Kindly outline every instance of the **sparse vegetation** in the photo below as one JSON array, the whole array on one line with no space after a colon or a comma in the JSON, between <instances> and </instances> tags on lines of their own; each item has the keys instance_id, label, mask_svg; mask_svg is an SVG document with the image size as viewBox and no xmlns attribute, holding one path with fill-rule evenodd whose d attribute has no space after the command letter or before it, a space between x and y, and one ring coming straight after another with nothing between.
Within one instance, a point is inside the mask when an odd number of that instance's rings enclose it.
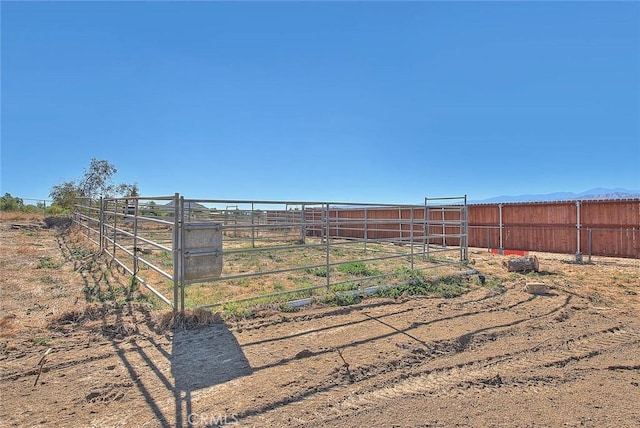
<instances>
[{"instance_id":1,"label":"sparse vegetation","mask_svg":"<svg viewBox=\"0 0 640 428\"><path fill-rule=\"evenodd\" d=\"M20 211L24 209L24 203L22 199L13 196L9 193L5 193L5 195L0 197L0 210L5 211Z\"/></svg>"},{"instance_id":2,"label":"sparse vegetation","mask_svg":"<svg viewBox=\"0 0 640 428\"><path fill-rule=\"evenodd\" d=\"M48 274L40 278L41 282L45 284L48 284L53 285L52 288L55 286L59 285L61 281L59 278L56 278Z\"/></svg>"},{"instance_id":3,"label":"sparse vegetation","mask_svg":"<svg viewBox=\"0 0 640 428\"><path fill-rule=\"evenodd\" d=\"M436 285L435 283L434 292L437 296L445 298L452 298L460 296L471 290L467 280L460 276L445 276L445 277L438 279Z\"/></svg>"},{"instance_id":4,"label":"sparse vegetation","mask_svg":"<svg viewBox=\"0 0 640 428\"><path fill-rule=\"evenodd\" d=\"M6 192L5 195L0 197L0 210L3 214L3 219L20 219L25 220L32 219L32 216L51 215L58 215L66 212L59 206L55 204L51 204L47 206L46 201L40 201L35 204L26 204L22 198L16 197ZM11 217L6 216L9 213L14 213ZM23 214L27 217L20 216L15 214Z\"/></svg>"},{"instance_id":5,"label":"sparse vegetation","mask_svg":"<svg viewBox=\"0 0 640 428\"><path fill-rule=\"evenodd\" d=\"M326 298L323 302L330 305L343 306L347 306L356 304L362 301L362 297L358 294L350 293L340 293Z\"/></svg>"},{"instance_id":6,"label":"sparse vegetation","mask_svg":"<svg viewBox=\"0 0 640 428\"><path fill-rule=\"evenodd\" d=\"M397 298L403 295L433 295L438 297L449 298L457 297L471 290L468 279L459 275L447 275L430 279L421 271L417 271L404 268L398 268L395 274L402 282L398 285L379 289L375 294L376 296Z\"/></svg>"},{"instance_id":7,"label":"sparse vegetation","mask_svg":"<svg viewBox=\"0 0 640 428\"><path fill-rule=\"evenodd\" d=\"M482 286L489 290L493 291L497 293L503 293L506 289L501 280L493 277L487 278L484 276L477 276L476 283L480 286Z\"/></svg>"},{"instance_id":8,"label":"sparse vegetation","mask_svg":"<svg viewBox=\"0 0 640 428\"><path fill-rule=\"evenodd\" d=\"M328 271L326 267L318 267L316 268L307 268L305 271L306 273L320 277L327 277L327 275Z\"/></svg>"},{"instance_id":9,"label":"sparse vegetation","mask_svg":"<svg viewBox=\"0 0 640 428\"><path fill-rule=\"evenodd\" d=\"M285 312L286 313L290 312L294 312L298 311L298 308L295 307L290 304L285 302L286 303L283 303L278 306L278 310L281 312Z\"/></svg>"},{"instance_id":10,"label":"sparse vegetation","mask_svg":"<svg viewBox=\"0 0 640 428\"><path fill-rule=\"evenodd\" d=\"M31 340L34 345L40 346L44 346L48 345L52 342L53 338L50 336L47 336L43 337L35 337Z\"/></svg>"},{"instance_id":11,"label":"sparse vegetation","mask_svg":"<svg viewBox=\"0 0 640 428\"><path fill-rule=\"evenodd\" d=\"M361 284L350 282L348 283L344 283L336 284L332 285L329 287L330 291L336 292L347 291L355 290L359 288Z\"/></svg>"},{"instance_id":12,"label":"sparse vegetation","mask_svg":"<svg viewBox=\"0 0 640 428\"><path fill-rule=\"evenodd\" d=\"M73 258L78 259L83 259L91 255L92 251L86 247L80 246L72 246L68 249L70 249L70 253Z\"/></svg>"},{"instance_id":13,"label":"sparse vegetation","mask_svg":"<svg viewBox=\"0 0 640 428\"><path fill-rule=\"evenodd\" d=\"M358 276L372 276L379 275L382 273L380 270L367 267L365 263L361 262L352 262L344 264L338 266L337 270L341 272L349 275Z\"/></svg>"},{"instance_id":14,"label":"sparse vegetation","mask_svg":"<svg viewBox=\"0 0 640 428\"><path fill-rule=\"evenodd\" d=\"M43 311L48 310L49 306L45 304L36 303L26 308L26 309L25 313L28 315L35 312Z\"/></svg>"},{"instance_id":15,"label":"sparse vegetation","mask_svg":"<svg viewBox=\"0 0 640 428\"><path fill-rule=\"evenodd\" d=\"M503 258L480 254L473 267L483 275L459 274L460 266L426 269L417 256L416 270L409 269L405 257L381 261L351 262L362 254L346 245L340 247L341 259L331 253L331 272L326 271L322 252L300 247L290 252L269 249L253 259L234 258L226 273L254 272L256 267L273 271L286 264L301 268L273 275L189 285L186 290L187 307L269 293L287 292L281 295L228 304L212 309L192 309L176 314L134 280L94 254L97 250L86 243L86 233L74 241L72 235L38 227L17 229L4 227L0 266L3 271L3 314L0 320L0 354L3 359L3 390L14 410L11 423L18 426L62 417L67 424L87 424L108 419L110 413L130 411L139 421L155 418L148 406L149 398L171 410L174 398L185 410L183 398L169 388L154 387L165 380L177 388L187 380L181 366L194 376L239 366L243 361L235 358L222 368L222 350L237 349L236 357L248 356L247 372L236 376L227 392L237 398L251 395L252 402L240 410L245 412L308 396L310 388L321 390L331 400L361 399L371 392L382 395L416 391L416 380L426 379L422 391L441 399L462 392L472 405L489 403L503 385L515 394L524 391L522 381L557 399L572 388L551 378L550 374L568 378L577 373L588 391L602 391L602 398L622 384L622 394L636 387L634 354L637 328L637 259L590 265L562 264L555 259L546 259L541 275L509 274L495 261ZM520 291L528 280L555 284L554 295L533 297ZM294 417L304 405L308 415L323 413L312 399L298 405L277 407L282 416ZM148 269L143 278L171 297L172 282ZM48 348L53 349L37 388L31 388L35 364ZM302 310L287 302L308 296L316 307ZM213 395L206 399L218 409L231 399ZM29 408L36 399L41 412L21 415L20 407ZM364 289L372 284L381 286L372 299L364 297ZM159 266L163 250L143 256ZM415 421L423 414L424 401L416 400ZM435 375L424 376L425 362L438 369ZM223 321L228 322L196 332L184 331ZM453 300L440 300L472 290L474 294ZM62 402L79 404L59 413ZM149 386L149 396L141 395L137 386ZM302 266L317 265L324 276ZM620 412L623 424L633 420L624 413ZM325 288L326 273L330 273L332 283ZM173 414L167 413L169 423L178 423ZM170 273L173 259L164 255ZM287 387L272 388L264 380ZM84 284L91 303L83 299ZM377 270L388 276L375 279ZM615 360L621 351L624 365ZM311 420L322 426L322 416ZM289 293L292 288L308 288ZM249 416L247 424L258 420ZM587 411L579 416L594 416Z\"/></svg>"},{"instance_id":16,"label":"sparse vegetation","mask_svg":"<svg viewBox=\"0 0 640 428\"><path fill-rule=\"evenodd\" d=\"M39 259L37 267L39 269L55 269L60 266L59 265L59 264L53 261L52 257L48 256L43 256L39 258Z\"/></svg>"},{"instance_id":17,"label":"sparse vegetation","mask_svg":"<svg viewBox=\"0 0 640 428\"><path fill-rule=\"evenodd\" d=\"M240 303L235 302L231 302L222 306L222 314L225 319L232 319L234 320L251 318L255 312L250 309L246 307Z\"/></svg>"}]
</instances>

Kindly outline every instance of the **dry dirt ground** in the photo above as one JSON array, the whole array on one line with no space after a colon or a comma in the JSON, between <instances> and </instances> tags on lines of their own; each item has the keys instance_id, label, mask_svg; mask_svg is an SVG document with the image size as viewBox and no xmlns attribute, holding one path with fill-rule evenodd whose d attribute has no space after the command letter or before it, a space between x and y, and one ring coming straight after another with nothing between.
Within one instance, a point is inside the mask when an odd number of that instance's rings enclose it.
<instances>
[{"instance_id":1,"label":"dry dirt ground","mask_svg":"<svg viewBox=\"0 0 640 428\"><path fill-rule=\"evenodd\" d=\"M139 302L115 304L104 297L122 292L118 276L99 269L86 269L88 255L78 251L59 227L47 227L40 219L4 219L0 224L1 309L0 314L0 426L154 427L231 425L264 427L369 426L407 427L448 426L509 427L585 426L640 427L640 260L599 258L583 265L571 263L572 256L539 254L541 273L534 275L507 273L501 263L504 258L479 249L471 250L471 267L485 275L490 286L474 285L471 292L455 299L420 297L393 299L371 298L349 307L314 307L294 313L271 313L255 319L219 322L197 329L172 331L161 327L166 318ZM549 295L534 295L522 291L525 282L540 281L554 287ZM101 295L104 303L86 303L94 296Z\"/></svg>"}]
</instances>

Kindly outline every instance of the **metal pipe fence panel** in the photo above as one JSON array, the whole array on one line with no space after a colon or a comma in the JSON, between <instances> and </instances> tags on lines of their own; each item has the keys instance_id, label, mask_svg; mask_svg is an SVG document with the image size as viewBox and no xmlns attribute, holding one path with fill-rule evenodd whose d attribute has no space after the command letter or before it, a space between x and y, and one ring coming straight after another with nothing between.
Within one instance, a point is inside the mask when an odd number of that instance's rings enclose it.
<instances>
[{"instance_id":1,"label":"metal pipe fence panel","mask_svg":"<svg viewBox=\"0 0 640 428\"><path fill-rule=\"evenodd\" d=\"M254 298L272 302L288 299L357 290L379 285L393 285L406 279L406 272L413 270L436 270L458 265L466 260L466 220L466 206L442 207L427 221L435 207L382 204L184 199L177 194L172 197L103 199L99 201L78 199L73 219L99 250L165 303L177 310L198 306L212 306ZM395 213L396 219L387 215L387 210Z\"/></svg>"},{"instance_id":2,"label":"metal pipe fence panel","mask_svg":"<svg viewBox=\"0 0 640 428\"><path fill-rule=\"evenodd\" d=\"M87 198L77 198L74 206L73 221L86 235L86 237L98 247L98 251L130 275L133 280L146 288L161 301L175 308L177 301L168 297L175 286L175 271L173 261L173 236L174 222L166 206L167 202L176 200L171 197L155 197L153 198L119 198L94 200Z\"/></svg>"},{"instance_id":3,"label":"metal pipe fence panel","mask_svg":"<svg viewBox=\"0 0 640 428\"><path fill-rule=\"evenodd\" d=\"M185 222L215 222L220 226L221 246L206 254L216 253L222 260L223 268L218 275L183 281L187 301L209 302L204 306L215 306L231 301L240 301L259 296L263 300L273 300L362 289L367 286L394 283L398 271L405 269L433 269L461 262L457 247L445 248L438 244L425 245L424 206L312 202L238 201L184 199L183 203ZM402 217L400 221L376 215L378 211L391 209Z\"/></svg>"},{"instance_id":4,"label":"metal pipe fence panel","mask_svg":"<svg viewBox=\"0 0 640 428\"><path fill-rule=\"evenodd\" d=\"M213 306L258 298L265 302L350 291L361 292L371 286L392 285L402 281L407 270L435 270L467 261L468 246L575 254L616 256L640 258L640 225L633 222L639 214L640 201L623 201L599 205L594 201L533 204L532 210L526 211L526 204L466 205L466 198L425 199L425 205L405 205L328 202L185 199L176 194L171 196L102 199L98 201L78 198L72 219L82 234L104 254L162 301L177 310L198 306ZM623 211L609 217L605 213L613 209Z\"/></svg>"}]
</instances>

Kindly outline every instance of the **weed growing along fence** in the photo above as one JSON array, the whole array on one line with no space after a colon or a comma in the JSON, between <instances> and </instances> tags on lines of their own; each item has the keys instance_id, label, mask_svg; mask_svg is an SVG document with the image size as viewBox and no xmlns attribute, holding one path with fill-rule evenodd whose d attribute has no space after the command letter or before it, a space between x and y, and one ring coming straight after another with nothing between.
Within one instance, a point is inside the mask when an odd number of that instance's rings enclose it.
<instances>
[{"instance_id":1,"label":"weed growing along fence","mask_svg":"<svg viewBox=\"0 0 640 428\"><path fill-rule=\"evenodd\" d=\"M176 309L177 294L165 292L166 284L176 284L174 269L176 262L173 250L178 231L177 210L172 213L167 209L157 211L157 206L163 206L176 198L170 197L151 198L103 199L96 201L89 198L77 198L74 205L73 222L86 233L86 238L98 247L99 251L132 277L132 281L145 287L162 302Z\"/></svg>"}]
</instances>

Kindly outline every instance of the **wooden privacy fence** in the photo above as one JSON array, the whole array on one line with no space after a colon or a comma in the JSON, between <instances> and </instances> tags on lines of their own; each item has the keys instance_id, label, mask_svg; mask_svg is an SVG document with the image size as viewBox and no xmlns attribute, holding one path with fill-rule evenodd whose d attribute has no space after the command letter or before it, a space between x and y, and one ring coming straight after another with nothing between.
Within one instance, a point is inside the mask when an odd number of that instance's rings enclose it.
<instances>
[{"instance_id":1,"label":"wooden privacy fence","mask_svg":"<svg viewBox=\"0 0 640 428\"><path fill-rule=\"evenodd\" d=\"M578 261L584 255L640 258L640 198L616 200L591 200L468 205L468 246L494 249L498 251L509 250L537 251L570 254L575 254ZM448 246L458 246L457 225L453 225L460 214L433 206L427 211L419 209L402 209L381 207L373 209L335 209L328 214L334 219L328 236L339 238L404 240L412 233L422 233L427 230L430 244ZM379 223L384 220L384 228L368 228L367 223ZM425 212L429 213L425 220ZM305 217L311 217L309 212Z\"/></svg>"},{"instance_id":2,"label":"wooden privacy fence","mask_svg":"<svg viewBox=\"0 0 640 428\"><path fill-rule=\"evenodd\" d=\"M500 250L508 249L575 254L579 260L582 254L592 255L640 258L640 199L626 199L622 200L592 200L476 205L469 206L469 246L493 248Z\"/></svg>"},{"instance_id":3,"label":"wooden privacy fence","mask_svg":"<svg viewBox=\"0 0 640 428\"><path fill-rule=\"evenodd\" d=\"M432 244L444 246L461 246L461 240L466 238L465 210L463 206L448 205L425 208L420 206L391 208L387 207L349 208L331 208L324 213L320 210L314 209L305 211L305 221L316 226L305 227L307 236L322 236L323 233L333 238L377 240L398 244L404 244L428 242ZM327 227L326 231L319 229L317 223L321 221L323 215L328 215Z\"/></svg>"}]
</instances>

